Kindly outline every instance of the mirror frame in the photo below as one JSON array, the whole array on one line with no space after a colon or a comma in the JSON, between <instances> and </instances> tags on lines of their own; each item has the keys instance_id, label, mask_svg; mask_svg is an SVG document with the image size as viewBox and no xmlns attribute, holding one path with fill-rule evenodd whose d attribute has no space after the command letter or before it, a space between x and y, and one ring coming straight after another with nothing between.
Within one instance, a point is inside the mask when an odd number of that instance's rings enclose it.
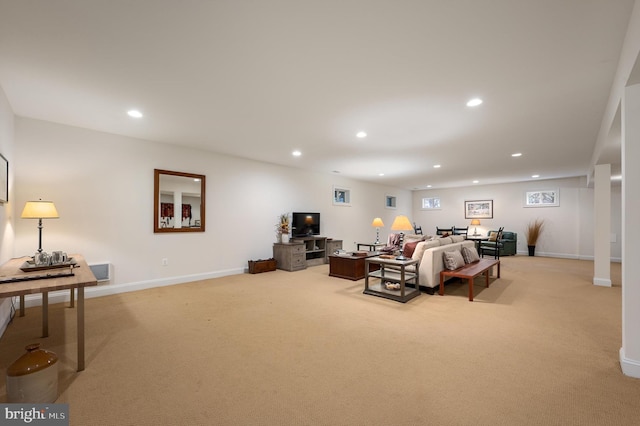
<instances>
[{"instance_id":1,"label":"mirror frame","mask_svg":"<svg viewBox=\"0 0 640 426\"><path fill-rule=\"evenodd\" d=\"M206 177L205 175L157 169L154 169L154 233L169 233L192 232L205 232L205 220L206 216L205 201ZM196 179L200 179L201 184L200 189L201 202L200 211L200 227L172 228L160 228L159 223L160 193L160 175L169 175Z\"/></svg>"}]
</instances>

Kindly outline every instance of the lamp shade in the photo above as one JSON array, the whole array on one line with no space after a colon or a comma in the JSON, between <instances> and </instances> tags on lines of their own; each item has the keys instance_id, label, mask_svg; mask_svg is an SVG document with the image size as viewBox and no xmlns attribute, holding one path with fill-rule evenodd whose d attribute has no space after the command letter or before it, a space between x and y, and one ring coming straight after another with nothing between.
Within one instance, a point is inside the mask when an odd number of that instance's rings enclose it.
<instances>
[{"instance_id":1,"label":"lamp shade","mask_svg":"<svg viewBox=\"0 0 640 426\"><path fill-rule=\"evenodd\" d=\"M413 226L407 217L408 216L401 215L400 216L396 216L392 225L391 226L391 230L414 230Z\"/></svg>"},{"instance_id":2,"label":"lamp shade","mask_svg":"<svg viewBox=\"0 0 640 426\"><path fill-rule=\"evenodd\" d=\"M29 201L26 203L21 215L21 218L39 219L48 218L59 218L59 216L55 206L53 202L49 201L44 201L40 200L38 201Z\"/></svg>"},{"instance_id":3,"label":"lamp shade","mask_svg":"<svg viewBox=\"0 0 640 426\"><path fill-rule=\"evenodd\" d=\"M381 218L374 218L374 219L371 225L373 227L383 227L384 225L384 224Z\"/></svg>"},{"instance_id":4,"label":"lamp shade","mask_svg":"<svg viewBox=\"0 0 640 426\"><path fill-rule=\"evenodd\" d=\"M472 219L471 223L469 224L472 226L477 226L481 224L479 219Z\"/></svg>"}]
</instances>

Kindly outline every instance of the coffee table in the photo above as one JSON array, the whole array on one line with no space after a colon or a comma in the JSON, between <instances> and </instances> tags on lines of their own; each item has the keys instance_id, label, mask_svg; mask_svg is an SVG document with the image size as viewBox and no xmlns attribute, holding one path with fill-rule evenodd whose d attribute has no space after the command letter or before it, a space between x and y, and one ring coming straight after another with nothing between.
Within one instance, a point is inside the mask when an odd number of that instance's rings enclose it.
<instances>
[{"instance_id":1,"label":"coffee table","mask_svg":"<svg viewBox=\"0 0 640 426\"><path fill-rule=\"evenodd\" d=\"M351 253L338 254L328 255L330 267L329 276L347 279L355 281L365 278L365 260L368 258L377 256L379 252L366 252L365 255L356 256ZM374 271L379 269L379 265L371 264L370 267L370 271Z\"/></svg>"}]
</instances>

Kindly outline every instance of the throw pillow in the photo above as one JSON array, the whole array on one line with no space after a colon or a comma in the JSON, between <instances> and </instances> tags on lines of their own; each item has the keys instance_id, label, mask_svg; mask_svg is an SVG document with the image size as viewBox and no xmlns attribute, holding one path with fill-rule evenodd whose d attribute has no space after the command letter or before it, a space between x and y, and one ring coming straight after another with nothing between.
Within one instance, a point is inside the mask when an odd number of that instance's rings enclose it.
<instances>
[{"instance_id":1,"label":"throw pillow","mask_svg":"<svg viewBox=\"0 0 640 426\"><path fill-rule=\"evenodd\" d=\"M424 236L423 235L409 234L405 234L404 237L404 243L409 243L422 241L424 240Z\"/></svg>"},{"instance_id":2,"label":"throw pillow","mask_svg":"<svg viewBox=\"0 0 640 426\"><path fill-rule=\"evenodd\" d=\"M489 235L489 241L496 241L498 233L494 231L491 231Z\"/></svg>"},{"instance_id":3,"label":"throw pillow","mask_svg":"<svg viewBox=\"0 0 640 426\"><path fill-rule=\"evenodd\" d=\"M419 242L418 242L412 256L412 259L415 260L421 261L423 256L426 249L427 242L423 241Z\"/></svg>"},{"instance_id":4,"label":"throw pillow","mask_svg":"<svg viewBox=\"0 0 640 426\"><path fill-rule=\"evenodd\" d=\"M453 241L451 237L443 237L438 240L441 246L446 245L453 243Z\"/></svg>"},{"instance_id":5,"label":"throw pillow","mask_svg":"<svg viewBox=\"0 0 640 426\"><path fill-rule=\"evenodd\" d=\"M479 255L476 248L474 247L463 247L461 252L465 262L467 264L479 261Z\"/></svg>"},{"instance_id":6,"label":"throw pillow","mask_svg":"<svg viewBox=\"0 0 640 426\"><path fill-rule=\"evenodd\" d=\"M420 241L413 241L415 242L404 243L403 246L403 254L405 257L412 258L412 257L417 245Z\"/></svg>"},{"instance_id":7,"label":"throw pillow","mask_svg":"<svg viewBox=\"0 0 640 426\"><path fill-rule=\"evenodd\" d=\"M465 262L460 251L454 250L456 251L446 251L443 253L443 257L445 268L449 270L454 270L459 268L465 265Z\"/></svg>"}]
</instances>

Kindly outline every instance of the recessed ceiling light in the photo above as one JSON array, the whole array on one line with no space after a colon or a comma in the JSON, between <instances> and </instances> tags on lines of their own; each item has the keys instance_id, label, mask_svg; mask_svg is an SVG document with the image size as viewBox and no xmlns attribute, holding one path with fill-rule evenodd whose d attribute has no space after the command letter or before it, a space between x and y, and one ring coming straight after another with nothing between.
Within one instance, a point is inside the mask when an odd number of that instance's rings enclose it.
<instances>
[{"instance_id":1,"label":"recessed ceiling light","mask_svg":"<svg viewBox=\"0 0 640 426\"><path fill-rule=\"evenodd\" d=\"M130 110L126 113L131 117L136 118L142 118L143 116L143 115L140 111L136 110Z\"/></svg>"},{"instance_id":2,"label":"recessed ceiling light","mask_svg":"<svg viewBox=\"0 0 640 426\"><path fill-rule=\"evenodd\" d=\"M541 176L537 174L530 176L533 178L537 178Z\"/></svg>"},{"instance_id":3,"label":"recessed ceiling light","mask_svg":"<svg viewBox=\"0 0 640 426\"><path fill-rule=\"evenodd\" d=\"M515 153L510 155L513 157L518 157L522 156L522 153Z\"/></svg>"},{"instance_id":4,"label":"recessed ceiling light","mask_svg":"<svg viewBox=\"0 0 640 426\"><path fill-rule=\"evenodd\" d=\"M361 131L356 134L356 136L359 138L365 138L367 135L367 133L363 131Z\"/></svg>"},{"instance_id":5,"label":"recessed ceiling light","mask_svg":"<svg viewBox=\"0 0 640 426\"><path fill-rule=\"evenodd\" d=\"M433 186L431 185L427 185L427 188L431 188Z\"/></svg>"},{"instance_id":6,"label":"recessed ceiling light","mask_svg":"<svg viewBox=\"0 0 640 426\"><path fill-rule=\"evenodd\" d=\"M296 150L292 152L292 155L297 157L301 156L301 152L298 150Z\"/></svg>"},{"instance_id":7,"label":"recessed ceiling light","mask_svg":"<svg viewBox=\"0 0 640 426\"><path fill-rule=\"evenodd\" d=\"M437 164L432 167L436 168L440 168L442 166L439 164Z\"/></svg>"},{"instance_id":8,"label":"recessed ceiling light","mask_svg":"<svg viewBox=\"0 0 640 426\"><path fill-rule=\"evenodd\" d=\"M469 107L475 107L480 105L483 103L482 99L478 98L472 98L474 99L469 100L466 105Z\"/></svg>"},{"instance_id":9,"label":"recessed ceiling light","mask_svg":"<svg viewBox=\"0 0 640 426\"><path fill-rule=\"evenodd\" d=\"M477 180L475 180L471 183L476 184L480 182Z\"/></svg>"},{"instance_id":10,"label":"recessed ceiling light","mask_svg":"<svg viewBox=\"0 0 640 426\"><path fill-rule=\"evenodd\" d=\"M377 175L381 176L384 176L384 173L380 173Z\"/></svg>"}]
</instances>

